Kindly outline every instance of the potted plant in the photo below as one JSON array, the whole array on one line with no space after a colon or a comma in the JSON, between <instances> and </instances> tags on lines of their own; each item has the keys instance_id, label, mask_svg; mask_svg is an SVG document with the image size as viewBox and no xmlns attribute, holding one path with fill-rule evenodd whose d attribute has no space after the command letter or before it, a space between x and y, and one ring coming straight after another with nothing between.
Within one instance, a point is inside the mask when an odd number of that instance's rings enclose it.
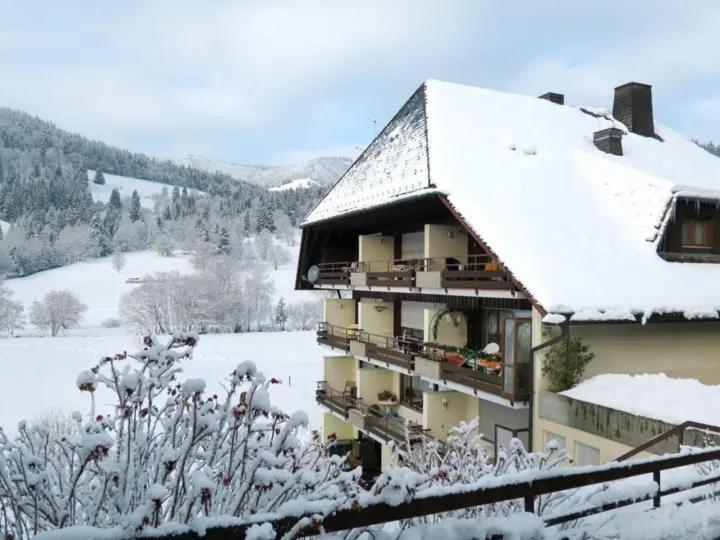
<instances>
[{"instance_id":1,"label":"potted plant","mask_svg":"<svg viewBox=\"0 0 720 540\"><path fill-rule=\"evenodd\" d=\"M382 402L395 402L397 401L397 397L392 391L388 390L383 390L378 393L378 400Z\"/></svg>"}]
</instances>

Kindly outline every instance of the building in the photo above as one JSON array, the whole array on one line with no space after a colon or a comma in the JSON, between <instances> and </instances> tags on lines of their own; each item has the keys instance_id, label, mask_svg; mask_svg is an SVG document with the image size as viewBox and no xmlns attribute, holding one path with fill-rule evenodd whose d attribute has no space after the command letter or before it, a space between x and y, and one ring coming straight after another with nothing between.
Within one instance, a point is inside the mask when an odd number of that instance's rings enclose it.
<instances>
[{"instance_id":1,"label":"building","mask_svg":"<svg viewBox=\"0 0 720 540\"><path fill-rule=\"evenodd\" d=\"M579 464L605 462L632 448L664 426L619 407L610 408L547 391L548 382L542 370L545 354L563 339L581 338L595 355L582 377L611 373L665 373L670 378L692 377L708 384L720 384L720 286L720 160L653 120L651 86L632 82L615 89L613 111L566 106L561 94L549 93L537 98L428 80L411 97L304 221L296 288L335 291L326 301L317 340L329 348L316 398L325 408L324 431L350 444L369 473L388 464L387 442L401 440L407 424L412 436L422 431L442 441L450 427L479 416L481 437L491 450L515 435L535 450L555 438Z\"/></svg>"}]
</instances>

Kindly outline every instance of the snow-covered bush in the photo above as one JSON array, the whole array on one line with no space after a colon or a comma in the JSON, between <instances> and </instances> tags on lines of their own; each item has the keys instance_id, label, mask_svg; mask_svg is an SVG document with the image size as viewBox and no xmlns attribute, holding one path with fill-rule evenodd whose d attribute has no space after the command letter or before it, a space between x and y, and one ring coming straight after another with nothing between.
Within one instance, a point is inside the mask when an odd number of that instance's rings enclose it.
<instances>
[{"instance_id":1,"label":"snow-covered bush","mask_svg":"<svg viewBox=\"0 0 720 540\"><path fill-rule=\"evenodd\" d=\"M421 435L420 441L411 441L406 433L405 443L394 446L392 459L396 466L381 475L371 489L370 494L389 504L397 504L423 492L428 492L442 488L456 488L463 485L475 484L489 478L530 470L542 471L554 468L566 462L566 453L555 445L550 445L546 452L529 453L519 439L511 439L507 448L499 445L497 459L493 458L478 431L479 418L451 429L444 443L425 434ZM524 511L523 500L512 500L506 502L469 508L447 513L428 516L415 520L406 520L401 523L403 529L429 523L438 523L450 518L469 518L506 516ZM548 503L538 498L538 510Z\"/></svg>"},{"instance_id":2,"label":"snow-covered bush","mask_svg":"<svg viewBox=\"0 0 720 540\"><path fill-rule=\"evenodd\" d=\"M30 310L30 320L36 327L49 329L52 337L56 337L61 329L75 328L81 319L83 313L87 310L87 306L81 303L75 294L70 291L51 291L46 294L42 301L35 300L32 304Z\"/></svg>"},{"instance_id":3,"label":"snow-covered bush","mask_svg":"<svg viewBox=\"0 0 720 540\"><path fill-rule=\"evenodd\" d=\"M198 336L186 333L161 342L155 338L145 338L145 348L133 354L123 353L101 359L99 363L77 376L77 388L91 397L89 415L73 414L74 432L55 438L57 431L42 423L19 424L17 437L11 438L0 431L0 532L4 537L27 538L39 531L75 525L122 528L131 535L144 528L168 522L188 523L198 516L228 515L236 517L282 509L283 504L303 500L331 499L342 505L358 492L359 470L347 471L343 457L329 455L316 432L306 444L298 437L309 420L303 411L289 416L270 404L269 387L279 381L264 378L252 362L242 362L228 375L224 395L206 395L204 379L178 379L182 363L190 359ZM116 399L111 408L98 408L94 394L104 386Z\"/></svg>"},{"instance_id":4,"label":"snow-covered bush","mask_svg":"<svg viewBox=\"0 0 720 540\"><path fill-rule=\"evenodd\" d=\"M102 322L102 326L105 328L117 328L121 326L123 322L119 319L115 318L109 318L103 321Z\"/></svg>"}]
</instances>

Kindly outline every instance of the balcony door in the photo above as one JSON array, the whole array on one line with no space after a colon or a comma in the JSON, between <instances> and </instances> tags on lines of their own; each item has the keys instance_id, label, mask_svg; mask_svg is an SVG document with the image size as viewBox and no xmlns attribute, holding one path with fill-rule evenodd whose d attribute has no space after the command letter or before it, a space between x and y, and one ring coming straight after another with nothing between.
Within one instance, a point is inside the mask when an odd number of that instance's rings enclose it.
<instances>
[{"instance_id":1,"label":"balcony door","mask_svg":"<svg viewBox=\"0 0 720 540\"><path fill-rule=\"evenodd\" d=\"M530 365L531 345L531 318L524 318L510 317L503 321L504 326L503 330L504 394L514 397L521 393L526 393L528 373Z\"/></svg>"}]
</instances>

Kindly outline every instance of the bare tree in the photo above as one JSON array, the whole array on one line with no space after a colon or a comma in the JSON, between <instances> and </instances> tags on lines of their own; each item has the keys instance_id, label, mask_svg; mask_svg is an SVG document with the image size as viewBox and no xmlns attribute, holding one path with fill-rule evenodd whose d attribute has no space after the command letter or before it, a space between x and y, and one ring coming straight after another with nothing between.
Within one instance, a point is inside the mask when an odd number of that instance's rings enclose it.
<instances>
[{"instance_id":1,"label":"bare tree","mask_svg":"<svg viewBox=\"0 0 720 540\"><path fill-rule=\"evenodd\" d=\"M4 329L9 335L14 335L15 330L24 328L25 319L24 318L24 308L21 302L12 299L12 291L6 287L0 286L0 329Z\"/></svg>"},{"instance_id":2,"label":"bare tree","mask_svg":"<svg viewBox=\"0 0 720 540\"><path fill-rule=\"evenodd\" d=\"M45 295L42 301L35 300L30 309L30 321L37 327L49 329L53 337L57 336L60 330L75 327L81 319L83 313L87 310L87 306L81 303L77 296L70 291L51 291Z\"/></svg>"},{"instance_id":3,"label":"bare tree","mask_svg":"<svg viewBox=\"0 0 720 540\"><path fill-rule=\"evenodd\" d=\"M118 250L114 252L112 259L112 266L118 273L122 271L125 266L126 262L125 254Z\"/></svg>"},{"instance_id":4,"label":"bare tree","mask_svg":"<svg viewBox=\"0 0 720 540\"><path fill-rule=\"evenodd\" d=\"M322 305L320 301L308 300L291 304L288 308L288 320L290 328L296 330L311 330L321 320Z\"/></svg>"}]
</instances>

